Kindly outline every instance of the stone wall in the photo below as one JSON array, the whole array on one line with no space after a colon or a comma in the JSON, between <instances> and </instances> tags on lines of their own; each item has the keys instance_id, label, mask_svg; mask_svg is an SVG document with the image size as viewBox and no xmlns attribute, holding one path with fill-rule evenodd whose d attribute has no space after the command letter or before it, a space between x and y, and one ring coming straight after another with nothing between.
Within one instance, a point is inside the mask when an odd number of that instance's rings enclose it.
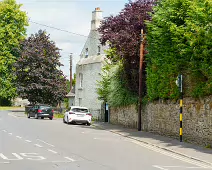
<instances>
[{"instance_id":1,"label":"stone wall","mask_svg":"<svg viewBox=\"0 0 212 170\"><path fill-rule=\"evenodd\" d=\"M202 99L196 100L189 98L184 99L183 108L183 136L184 140L202 145L208 145L212 146L212 96ZM163 100L152 103L147 104L142 112L142 126L143 130L148 131L159 134L176 138L179 138L179 101L161 101ZM137 110L135 106L131 106L125 108L111 109L110 122L114 124L121 124L125 126L136 127L137 125Z\"/></svg>"},{"instance_id":2,"label":"stone wall","mask_svg":"<svg viewBox=\"0 0 212 170\"><path fill-rule=\"evenodd\" d=\"M130 106L122 108L110 108L110 123L113 124L117 124L124 125L126 127L131 127L136 128L137 126L137 119L138 121L137 116L137 111L136 107L132 105L133 106Z\"/></svg>"}]
</instances>

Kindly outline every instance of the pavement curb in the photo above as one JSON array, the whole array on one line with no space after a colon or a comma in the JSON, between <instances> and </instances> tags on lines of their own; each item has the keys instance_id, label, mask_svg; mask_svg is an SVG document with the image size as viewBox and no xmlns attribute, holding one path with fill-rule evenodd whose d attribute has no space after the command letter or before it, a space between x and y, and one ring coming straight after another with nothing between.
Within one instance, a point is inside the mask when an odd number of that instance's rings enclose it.
<instances>
[{"instance_id":1,"label":"pavement curb","mask_svg":"<svg viewBox=\"0 0 212 170\"><path fill-rule=\"evenodd\" d=\"M150 143L151 142L148 142L132 137L128 135L124 135L123 133L117 132L113 130L108 130L109 131L111 132L127 138L143 143L157 148L173 153L184 157L187 158L197 161L201 163L203 163L207 165L212 166L212 163L210 162L208 162L204 160L199 159L195 157L184 154L171 149L168 149L164 147ZM101 126L93 124L92 126L99 128L103 130L107 130L106 128L105 128L100 125Z\"/></svg>"}]
</instances>

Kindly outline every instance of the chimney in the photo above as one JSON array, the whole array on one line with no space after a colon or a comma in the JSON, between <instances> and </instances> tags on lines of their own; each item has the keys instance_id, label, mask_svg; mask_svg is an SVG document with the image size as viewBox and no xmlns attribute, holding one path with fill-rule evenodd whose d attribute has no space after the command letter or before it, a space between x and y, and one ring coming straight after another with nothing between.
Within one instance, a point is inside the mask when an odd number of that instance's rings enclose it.
<instances>
[{"instance_id":1,"label":"chimney","mask_svg":"<svg viewBox=\"0 0 212 170\"><path fill-rule=\"evenodd\" d=\"M95 8L95 9L92 13L91 29L91 30L95 30L99 28L100 25L102 20L103 20L102 13L101 9L99 7Z\"/></svg>"}]
</instances>

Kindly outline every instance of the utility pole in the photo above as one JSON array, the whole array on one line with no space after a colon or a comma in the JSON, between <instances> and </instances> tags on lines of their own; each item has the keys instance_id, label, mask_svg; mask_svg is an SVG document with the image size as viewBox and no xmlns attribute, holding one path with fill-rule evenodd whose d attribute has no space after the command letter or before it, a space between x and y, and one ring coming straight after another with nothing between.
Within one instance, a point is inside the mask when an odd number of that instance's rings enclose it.
<instances>
[{"instance_id":1,"label":"utility pole","mask_svg":"<svg viewBox=\"0 0 212 170\"><path fill-rule=\"evenodd\" d=\"M138 131L141 131L141 119L142 121L141 117L142 113L141 115L142 105L142 70L143 66L144 54L144 38L145 40L143 29L141 29L141 36L140 51L140 58L139 73L139 103L138 118Z\"/></svg>"},{"instance_id":2,"label":"utility pole","mask_svg":"<svg viewBox=\"0 0 212 170\"><path fill-rule=\"evenodd\" d=\"M183 77L181 73L180 76L180 142L182 142L183 138L182 140L183 134L183 121L182 123L183 119Z\"/></svg>"},{"instance_id":3,"label":"utility pole","mask_svg":"<svg viewBox=\"0 0 212 170\"><path fill-rule=\"evenodd\" d=\"M70 92L72 89L72 53L70 53Z\"/></svg>"},{"instance_id":4,"label":"utility pole","mask_svg":"<svg viewBox=\"0 0 212 170\"><path fill-rule=\"evenodd\" d=\"M176 81L176 85L179 87L180 97L180 130L179 128L180 136L180 142L184 141L183 140L183 75L181 74L179 74Z\"/></svg>"}]
</instances>

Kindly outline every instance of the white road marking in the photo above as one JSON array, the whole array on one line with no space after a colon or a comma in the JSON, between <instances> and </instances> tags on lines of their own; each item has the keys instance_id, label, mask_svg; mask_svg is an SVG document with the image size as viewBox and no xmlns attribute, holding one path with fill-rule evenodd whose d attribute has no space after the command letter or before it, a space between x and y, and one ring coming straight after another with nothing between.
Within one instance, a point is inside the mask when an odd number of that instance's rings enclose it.
<instances>
[{"instance_id":1,"label":"white road marking","mask_svg":"<svg viewBox=\"0 0 212 170\"><path fill-rule=\"evenodd\" d=\"M40 147L44 147L38 144L33 144L36 146L42 148Z\"/></svg>"},{"instance_id":2,"label":"white road marking","mask_svg":"<svg viewBox=\"0 0 212 170\"><path fill-rule=\"evenodd\" d=\"M53 153L57 154L57 152L53 150L48 149L48 151Z\"/></svg>"},{"instance_id":3,"label":"white road marking","mask_svg":"<svg viewBox=\"0 0 212 170\"><path fill-rule=\"evenodd\" d=\"M64 157L64 158L69 160L73 162L77 160L75 160L73 159L68 157Z\"/></svg>"},{"instance_id":4,"label":"white road marking","mask_svg":"<svg viewBox=\"0 0 212 170\"><path fill-rule=\"evenodd\" d=\"M12 135L12 133L7 133L10 135Z\"/></svg>"},{"instance_id":5,"label":"white road marking","mask_svg":"<svg viewBox=\"0 0 212 170\"><path fill-rule=\"evenodd\" d=\"M11 162L0 162L0 164L9 164Z\"/></svg>"},{"instance_id":6,"label":"white road marking","mask_svg":"<svg viewBox=\"0 0 212 170\"><path fill-rule=\"evenodd\" d=\"M2 153L0 153L0 157L3 159L7 159L6 155L5 157Z\"/></svg>"},{"instance_id":7,"label":"white road marking","mask_svg":"<svg viewBox=\"0 0 212 170\"><path fill-rule=\"evenodd\" d=\"M169 170L167 169L166 169L157 165L152 166L154 167L162 170Z\"/></svg>"},{"instance_id":8,"label":"white road marking","mask_svg":"<svg viewBox=\"0 0 212 170\"><path fill-rule=\"evenodd\" d=\"M212 167L203 163L187 158L173 153L166 151L163 150L159 148L157 148L154 146L149 145L141 143L142 142L134 141L132 139L132 142L146 148L154 151L165 155L179 160L195 165L203 168L212 168Z\"/></svg>"},{"instance_id":9,"label":"white road marking","mask_svg":"<svg viewBox=\"0 0 212 170\"><path fill-rule=\"evenodd\" d=\"M52 147L56 147L55 146L44 141L39 139L36 139L39 141L43 143Z\"/></svg>"},{"instance_id":10,"label":"white road marking","mask_svg":"<svg viewBox=\"0 0 212 170\"><path fill-rule=\"evenodd\" d=\"M21 153L19 154L29 160L36 160L36 161L40 160L44 160L47 159L42 156L39 156L38 153Z\"/></svg>"},{"instance_id":11,"label":"white road marking","mask_svg":"<svg viewBox=\"0 0 212 170\"><path fill-rule=\"evenodd\" d=\"M8 132L6 130L2 130L4 132Z\"/></svg>"},{"instance_id":12,"label":"white road marking","mask_svg":"<svg viewBox=\"0 0 212 170\"><path fill-rule=\"evenodd\" d=\"M193 167L179 166L165 166L153 165L153 167L164 170L170 170L165 168L177 168L180 169L178 168L182 169L180 168L187 169L202 169L202 167ZM203 169L207 169L209 168L205 168Z\"/></svg>"},{"instance_id":13,"label":"white road marking","mask_svg":"<svg viewBox=\"0 0 212 170\"><path fill-rule=\"evenodd\" d=\"M70 161L51 161L51 163L70 163Z\"/></svg>"},{"instance_id":14,"label":"white road marking","mask_svg":"<svg viewBox=\"0 0 212 170\"><path fill-rule=\"evenodd\" d=\"M10 116L17 118L18 117L12 114L7 114Z\"/></svg>"},{"instance_id":15,"label":"white road marking","mask_svg":"<svg viewBox=\"0 0 212 170\"><path fill-rule=\"evenodd\" d=\"M84 134L86 132L80 132Z\"/></svg>"},{"instance_id":16,"label":"white road marking","mask_svg":"<svg viewBox=\"0 0 212 170\"><path fill-rule=\"evenodd\" d=\"M18 159L10 159L6 157L6 156L1 153L0 152L0 156L2 159L10 161L11 160L23 160L23 158L17 154L16 153L12 153L12 155L16 157Z\"/></svg>"},{"instance_id":17,"label":"white road marking","mask_svg":"<svg viewBox=\"0 0 212 170\"><path fill-rule=\"evenodd\" d=\"M22 139L22 137L18 136L16 136L17 138Z\"/></svg>"},{"instance_id":18,"label":"white road marking","mask_svg":"<svg viewBox=\"0 0 212 170\"><path fill-rule=\"evenodd\" d=\"M33 141L28 140L24 140L29 143Z\"/></svg>"}]
</instances>

